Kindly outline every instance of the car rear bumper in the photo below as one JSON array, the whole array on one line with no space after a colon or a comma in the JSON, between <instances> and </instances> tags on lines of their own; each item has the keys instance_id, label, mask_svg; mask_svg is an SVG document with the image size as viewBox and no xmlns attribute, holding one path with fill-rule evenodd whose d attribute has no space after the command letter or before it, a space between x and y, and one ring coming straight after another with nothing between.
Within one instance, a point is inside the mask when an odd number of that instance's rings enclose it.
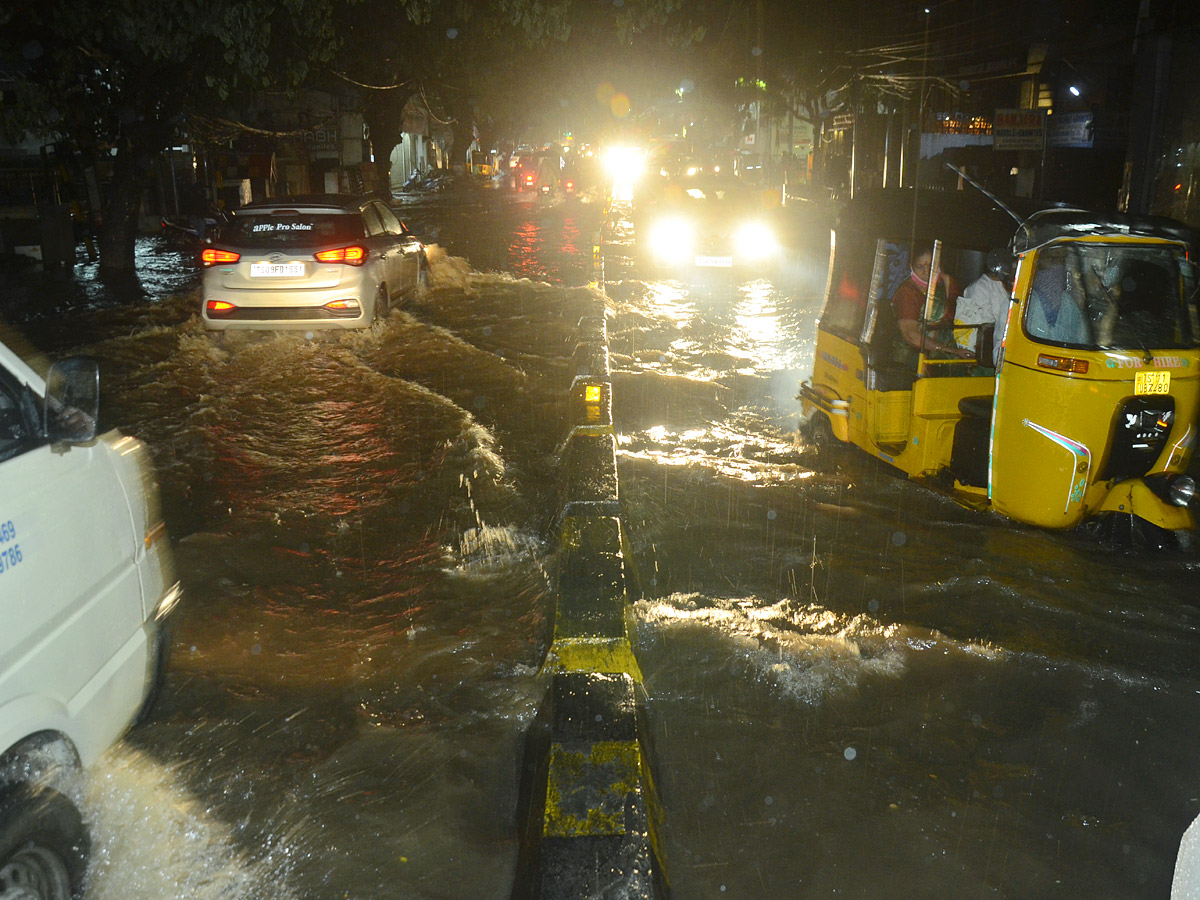
<instances>
[{"instance_id":1,"label":"car rear bumper","mask_svg":"<svg viewBox=\"0 0 1200 900\"><path fill-rule=\"evenodd\" d=\"M201 314L205 327L211 330L240 330L261 329L280 330L345 329L363 328L370 325L374 316L374 300L343 289L334 291L310 291L303 298L273 299L261 292L210 290L203 291ZM356 313L339 313L326 308L325 304L337 300L355 300L359 305ZM235 307L232 311L220 314L209 314L208 303L214 300L230 303Z\"/></svg>"}]
</instances>

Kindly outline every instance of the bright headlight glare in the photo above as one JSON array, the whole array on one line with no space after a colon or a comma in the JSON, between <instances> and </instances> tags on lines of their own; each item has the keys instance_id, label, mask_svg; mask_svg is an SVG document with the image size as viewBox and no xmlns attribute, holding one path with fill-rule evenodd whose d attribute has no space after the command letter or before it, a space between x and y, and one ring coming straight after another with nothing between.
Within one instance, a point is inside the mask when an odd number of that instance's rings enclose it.
<instances>
[{"instance_id":1,"label":"bright headlight glare","mask_svg":"<svg viewBox=\"0 0 1200 900\"><path fill-rule=\"evenodd\" d=\"M649 246L654 257L662 262L675 263L684 261L691 255L694 243L694 232L688 223L679 219L665 219L653 225L649 235Z\"/></svg>"},{"instance_id":2,"label":"bright headlight glare","mask_svg":"<svg viewBox=\"0 0 1200 900\"><path fill-rule=\"evenodd\" d=\"M740 226L734 234L735 248L740 257L748 259L762 259L770 256L777 252L778 246L773 233L770 228L761 222L749 222Z\"/></svg>"},{"instance_id":3,"label":"bright headlight glare","mask_svg":"<svg viewBox=\"0 0 1200 900\"><path fill-rule=\"evenodd\" d=\"M641 174L644 163L644 154L636 148L619 146L609 148L604 155L604 162L606 169L616 183L628 183L634 181Z\"/></svg>"}]
</instances>

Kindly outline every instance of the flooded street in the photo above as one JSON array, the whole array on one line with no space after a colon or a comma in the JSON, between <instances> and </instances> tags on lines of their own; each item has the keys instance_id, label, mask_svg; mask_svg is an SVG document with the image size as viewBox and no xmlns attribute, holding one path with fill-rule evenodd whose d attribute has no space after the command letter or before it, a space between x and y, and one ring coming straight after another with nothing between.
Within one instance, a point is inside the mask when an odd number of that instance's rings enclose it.
<instances>
[{"instance_id":1,"label":"flooded street","mask_svg":"<svg viewBox=\"0 0 1200 900\"><path fill-rule=\"evenodd\" d=\"M99 358L107 424L143 438L152 449L185 597L175 624L173 654L156 710L89 774L86 807L97 841L89 900L117 898L508 898L515 866L517 788L523 738L546 689L539 672L553 621L557 448L565 435L576 322L606 304L621 492L653 758L666 817L665 860L675 898L1166 898L1181 832L1200 810L1200 613L1196 550L1144 555L967 511L855 451L824 459L796 436L796 383L810 372L829 235L812 221L783 265L759 278L680 282L636 265L626 209L615 207L605 233L603 294L588 285L601 205L449 191L398 200L400 217L438 247L424 294L363 333L206 334L191 262L149 242L141 298L12 278L2 314L42 351Z\"/></svg>"}]
</instances>

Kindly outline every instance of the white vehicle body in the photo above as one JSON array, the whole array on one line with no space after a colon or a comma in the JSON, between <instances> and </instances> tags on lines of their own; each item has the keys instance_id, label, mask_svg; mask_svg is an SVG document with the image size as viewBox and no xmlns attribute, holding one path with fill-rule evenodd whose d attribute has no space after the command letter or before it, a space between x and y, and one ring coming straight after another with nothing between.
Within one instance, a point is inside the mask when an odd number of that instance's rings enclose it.
<instances>
[{"instance_id":1,"label":"white vehicle body","mask_svg":"<svg viewBox=\"0 0 1200 900\"><path fill-rule=\"evenodd\" d=\"M112 432L94 437L94 409L82 433L52 422L48 429L23 425L12 416L12 395L42 415L74 400L74 386L47 399L47 382L6 346L0 343L0 618L0 758L5 763L0 778L8 782L29 762L22 758L53 744L88 766L130 726L155 687L165 647L165 618L179 598L147 450L139 440ZM84 377L99 385L94 363L75 360L90 367Z\"/></svg>"}]
</instances>

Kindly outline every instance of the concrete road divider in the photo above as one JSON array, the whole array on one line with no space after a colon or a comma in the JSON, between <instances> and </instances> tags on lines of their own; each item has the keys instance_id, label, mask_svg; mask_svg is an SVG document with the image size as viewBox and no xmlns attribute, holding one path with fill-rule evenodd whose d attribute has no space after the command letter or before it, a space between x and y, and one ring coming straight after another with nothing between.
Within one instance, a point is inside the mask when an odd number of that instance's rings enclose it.
<instances>
[{"instance_id":1,"label":"concrete road divider","mask_svg":"<svg viewBox=\"0 0 1200 900\"><path fill-rule=\"evenodd\" d=\"M553 639L542 669L551 679L547 695L526 738L518 816L521 844L513 900L580 900L598 898L661 900L670 893L661 844L663 818L646 747L642 677L632 646L633 621L627 590L605 318L601 315L581 318L571 394L571 430L560 450L561 513L558 520L559 547Z\"/></svg>"}]
</instances>

